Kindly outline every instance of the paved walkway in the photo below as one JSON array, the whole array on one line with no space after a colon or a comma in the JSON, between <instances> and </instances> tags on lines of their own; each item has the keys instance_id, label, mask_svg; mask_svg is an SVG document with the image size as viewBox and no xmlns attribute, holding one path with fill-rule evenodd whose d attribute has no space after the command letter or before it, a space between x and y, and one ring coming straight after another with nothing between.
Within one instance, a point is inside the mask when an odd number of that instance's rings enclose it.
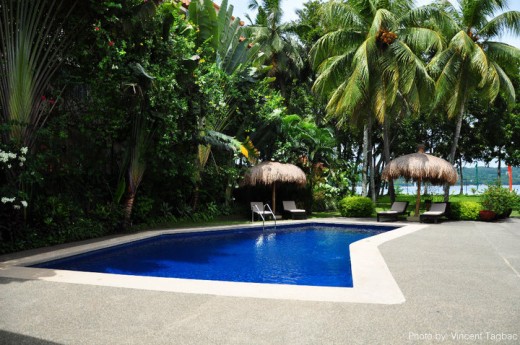
<instances>
[{"instance_id":1,"label":"paved walkway","mask_svg":"<svg viewBox=\"0 0 520 345\"><path fill-rule=\"evenodd\" d=\"M403 304L391 305L274 300L174 293L51 282L46 281L0 278L0 344L471 344L520 344L520 219L511 219L498 223L464 222L447 222L429 227L380 245L380 250L406 299Z\"/></svg>"}]
</instances>

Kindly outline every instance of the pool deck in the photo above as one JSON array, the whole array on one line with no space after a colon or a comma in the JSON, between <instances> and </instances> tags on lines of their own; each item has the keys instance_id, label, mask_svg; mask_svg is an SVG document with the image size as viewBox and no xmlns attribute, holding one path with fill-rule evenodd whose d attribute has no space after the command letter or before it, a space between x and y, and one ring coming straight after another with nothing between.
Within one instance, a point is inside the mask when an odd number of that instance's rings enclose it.
<instances>
[{"instance_id":1,"label":"pool deck","mask_svg":"<svg viewBox=\"0 0 520 345\"><path fill-rule=\"evenodd\" d=\"M150 290L57 282L53 281L0 277L0 344L440 344L520 344L520 219L509 219L496 223L468 222L447 222L429 225L412 233L381 244L379 250L405 299L401 304L326 302L225 296ZM23 256L18 254L0 258L0 262ZM22 254L34 255L42 250Z\"/></svg>"}]
</instances>

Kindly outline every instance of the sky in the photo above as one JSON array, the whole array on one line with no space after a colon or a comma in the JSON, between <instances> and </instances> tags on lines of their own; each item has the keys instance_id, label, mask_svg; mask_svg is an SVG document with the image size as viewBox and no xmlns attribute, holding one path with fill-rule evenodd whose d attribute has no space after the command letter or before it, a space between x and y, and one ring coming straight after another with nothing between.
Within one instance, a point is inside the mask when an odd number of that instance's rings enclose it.
<instances>
[{"instance_id":1,"label":"sky","mask_svg":"<svg viewBox=\"0 0 520 345\"><path fill-rule=\"evenodd\" d=\"M286 22L297 19L296 10L303 8L303 4L309 0L283 0L282 5L284 13L284 21ZM233 5L234 9L233 14L243 20L248 24L250 24L245 17L245 14L249 14L254 21L255 13L249 10L248 9L249 0L228 0L228 4ZM520 48L520 37L514 37L510 35L506 35L497 40L499 40ZM520 0L509 0L509 9L520 11ZM416 0L417 5L424 5L432 2L432 0ZM220 4L221 0L215 0L216 3Z\"/></svg>"}]
</instances>

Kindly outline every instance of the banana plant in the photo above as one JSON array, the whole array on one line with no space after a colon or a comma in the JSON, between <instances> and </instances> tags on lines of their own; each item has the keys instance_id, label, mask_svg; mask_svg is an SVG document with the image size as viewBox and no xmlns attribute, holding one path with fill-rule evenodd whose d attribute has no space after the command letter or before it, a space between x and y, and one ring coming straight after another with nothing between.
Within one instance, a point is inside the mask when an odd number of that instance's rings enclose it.
<instances>
[{"instance_id":1,"label":"banana plant","mask_svg":"<svg viewBox=\"0 0 520 345\"><path fill-rule=\"evenodd\" d=\"M259 48L251 45L242 26L240 19L232 16L233 6L228 6L228 0L223 0L217 14L212 0L204 0L202 1L192 1L188 8L188 19L198 28L197 35L197 43L200 48L210 48L212 55L204 57L214 62L216 69L212 71L215 80L220 79L225 80L227 76L239 75L245 79L251 76L252 71L248 70L254 60ZM194 177L195 185L193 201L193 209L197 208L198 204L199 188L202 173L211 154L212 146L238 147L229 137L222 133L235 114L235 107L229 106L234 102L233 97L225 93L225 83L223 83L221 100L227 110L209 115L202 111L197 120L201 141L197 148L197 171ZM201 104L200 109L205 108Z\"/></svg>"},{"instance_id":2,"label":"banana plant","mask_svg":"<svg viewBox=\"0 0 520 345\"><path fill-rule=\"evenodd\" d=\"M188 11L188 17L199 29L197 42L199 46L207 44L212 48L215 53L215 59L217 66L228 74L239 73L245 72L246 68L250 66L259 50L259 46L251 45L248 39L240 18L235 18L232 13L234 9L232 5L228 6L228 0L222 1L217 15L212 0L204 0L203 2L197 1L192 1L189 6Z\"/></svg>"}]
</instances>

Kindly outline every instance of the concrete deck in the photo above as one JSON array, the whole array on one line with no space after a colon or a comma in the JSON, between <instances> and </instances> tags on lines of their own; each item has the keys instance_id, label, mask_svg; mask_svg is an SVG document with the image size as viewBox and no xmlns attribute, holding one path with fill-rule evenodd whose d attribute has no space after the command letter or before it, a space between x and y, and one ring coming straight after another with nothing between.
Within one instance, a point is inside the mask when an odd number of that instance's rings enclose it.
<instances>
[{"instance_id":1,"label":"concrete deck","mask_svg":"<svg viewBox=\"0 0 520 345\"><path fill-rule=\"evenodd\" d=\"M406 300L401 304L379 304L319 302L205 295L64 283L39 280L0 278L0 344L440 344L520 344L520 219L510 219L497 223L465 222L447 222L430 226L379 245L380 252Z\"/></svg>"}]
</instances>

